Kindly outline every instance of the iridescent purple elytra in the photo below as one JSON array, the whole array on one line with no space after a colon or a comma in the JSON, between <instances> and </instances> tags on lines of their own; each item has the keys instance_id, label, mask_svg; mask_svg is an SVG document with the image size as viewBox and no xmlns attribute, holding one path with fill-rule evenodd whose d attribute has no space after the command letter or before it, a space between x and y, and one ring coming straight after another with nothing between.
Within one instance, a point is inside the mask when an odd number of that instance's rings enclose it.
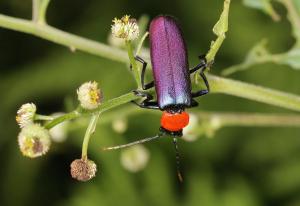
<instances>
[{"instance_id":1,"label":"iridescent purple elytra","mask_svg":"<svg viewBox=\"0 0 300 206\"><path fill-rule=\"evenodd\" d=\"M162 110L175 105L179 106L188 107L191 105L192 98L191 91L191 82L189 72L188 59L186 46L183 37L182 32L176 20L170 16L159 16L151 21L149 32L150 40L150 53L153 70L155 89L156 87L158 105Z\"/></svg>"}]
</instances>

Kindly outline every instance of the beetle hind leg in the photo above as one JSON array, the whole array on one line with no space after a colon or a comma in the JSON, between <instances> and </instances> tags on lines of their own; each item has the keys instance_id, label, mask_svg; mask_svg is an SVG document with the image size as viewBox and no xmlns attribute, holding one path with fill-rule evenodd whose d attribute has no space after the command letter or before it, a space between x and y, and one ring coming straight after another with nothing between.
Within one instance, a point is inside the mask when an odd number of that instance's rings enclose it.
<instances>
[{"instance_id":1,"label":"beetle hind leg","mask_svg":"<svg viewBox=\"0 0 300 206\"><path fill-rule=\"evenodd\" d=\"M154 81L150 81L152 82L146 84L145 81L145 77L147 65L147 62L139 56L137 56L139 55L135 56L135 58L138 62L142 63L141 81L142 86L143 90L146 90L151 88L154 87Z\"/></svg>"},{"instance_id":2,"label":"beetle hind leg","mask_svg":"<svg viewBox=\"0 0 300 206\"><path fill-rule=\"evenodd\" d=\"M153 100L153 96L151 94L144 92L136 90L133 91L136 96L147 98L145 99L141 102L139 103L135 101L133 101L131 102L142 108L151 109L160 109L157 102L155 101L151 101Z\"/></svg>"}]
</instances>

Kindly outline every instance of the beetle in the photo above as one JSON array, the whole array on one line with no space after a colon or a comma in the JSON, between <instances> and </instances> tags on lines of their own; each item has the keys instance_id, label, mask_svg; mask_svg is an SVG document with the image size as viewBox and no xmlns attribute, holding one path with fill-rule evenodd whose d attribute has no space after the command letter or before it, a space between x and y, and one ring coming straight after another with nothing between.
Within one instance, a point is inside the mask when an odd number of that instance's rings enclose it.
<instances>
[{"instance_id":1,"label":"beetle","mask_svg":"<svg viewBox=\"0 0 300 206\"><path fill-rule=\"evenodd\" d=\"M198 65L191 69L189 69L187 48L184 40L182 31L177 21L174 17L166 15L159 15L151 21L149 30L150 44L150 54L154 81L145 84L145 75L147 66L147 62L138 56L134 58L142 64L141 81L143 91L135 90L133 94L145 98L141 103L133 102L141 108L152 109L160 109L163 113L161 119L161 123L160 132L156 136L147 138L127 144L104 148L107 150L118 149L154 140L163 136L169 136L173 137L173 142L175 147L176 155L178 176L181 181L182 179L179 168L179 155L177 143L177 137L181 137L182 135L183 128L187 126L189 122L189 116L185 109L197 106L198 102L194 98L205 95L209 92L210 87L204 72L206 68L213 63L207 63L205 56L199 56L200 62ZM207 89L194 92L192 92L190 75L199 70L200 77L202 77ZM153 96L145 91L149 89L155 87L156 95L156 100L154 100Z\"/></svg>"}]
</instances>

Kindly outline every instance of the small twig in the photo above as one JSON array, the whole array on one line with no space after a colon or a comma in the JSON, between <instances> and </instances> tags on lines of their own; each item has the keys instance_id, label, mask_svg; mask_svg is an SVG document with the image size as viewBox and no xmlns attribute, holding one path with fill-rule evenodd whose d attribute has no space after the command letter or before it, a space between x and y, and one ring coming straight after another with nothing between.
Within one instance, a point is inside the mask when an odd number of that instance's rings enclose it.
<instances>
[{"instance_id":1,"label":"small twig","mask_svg":"<svg viewBox=\"0 0 300 206\"><path fill-rule=\"evenodd\" d=\"M32 0L32 20L34 23L41 24L46 24L46 14L47 8L50 2L50 0Z\"/></svg>"},{"instance_id":2,"label":"small twig","mask_svg":"<svg viewBox=\"0 0 300 206\"><path fill-rule=\"evenodd\" d=\"M135 59L134 53L132 45L132 42L130 40L126 40L125 42L130 63L132 67L133 72L138 88L141 89L142 87L141 83L140 68L139 68Z\"/></svg>"},{"instance_id":3,"label":"small twig","mask_svg":"<svg viewBox=\"0 0 300 206\"><path fill-rule=\"evenodd\" d=\"M88 145L90 140L91 135L94 133L96 127L100 114L100 112L97 113L92 115L90 122L85 134L82 146L82 158L83 160L87 160L88 158L87 153L88 149Z\"/></svg>"}]
</instances>

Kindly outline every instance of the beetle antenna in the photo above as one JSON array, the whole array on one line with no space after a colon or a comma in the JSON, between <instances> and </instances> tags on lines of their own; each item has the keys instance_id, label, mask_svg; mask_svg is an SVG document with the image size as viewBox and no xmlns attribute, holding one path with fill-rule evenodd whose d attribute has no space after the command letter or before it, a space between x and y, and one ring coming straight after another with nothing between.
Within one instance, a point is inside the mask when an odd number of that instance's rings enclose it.
<instances>
[{"instance_id":1,"label":"beetle antenna","mask_svg":"<svg viewBox=\"0 0 300 206\"><path fill-rule=\"evenodd\" d=\"M177 175L180 182L183 182L183 178L180 170L180 154L178 149L177 138L173 138L173 142L175 150L176 155L176 159Z\"/></svg>"},{"instance_id":2,"label":"beetle antenna","mask_svg":"<svg viewBox=\"0 0 300 206\"><path fill-rule=\"evenodd\" d=\"M150 137L136 141L126 144L120 145L109 147L103 148L103 150L114 150L128 147L133 146L139 144L145 143L159 138L163 136L163 134L158 134L158 135L151 137Z\"/></svg>"}]
</instances>

